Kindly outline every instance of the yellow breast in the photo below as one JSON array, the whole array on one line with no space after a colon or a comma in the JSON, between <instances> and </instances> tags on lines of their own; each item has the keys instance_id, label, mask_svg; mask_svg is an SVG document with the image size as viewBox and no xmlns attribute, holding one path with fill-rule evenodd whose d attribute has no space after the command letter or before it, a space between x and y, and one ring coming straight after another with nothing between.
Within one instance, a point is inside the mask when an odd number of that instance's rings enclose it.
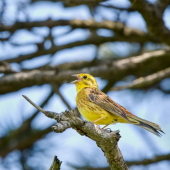
<instances>
[{"instance_id":1,"label":"yellow breast","mask_svg":"<svg viewBox=\"0 0 170 170\"><path fill-rule=\"evenodd\" d=\"M77 94L76 100L77 106L80 113L85 119L91 122L92 122L102 117L103 119L100 120L95 123L97 124L104 125L108 124L112 124L117 123L120 118L121 117L119 117L115 115L111 114L94 103L89 101L88 97L83 89Z\"/></svg>"}]
</instances>

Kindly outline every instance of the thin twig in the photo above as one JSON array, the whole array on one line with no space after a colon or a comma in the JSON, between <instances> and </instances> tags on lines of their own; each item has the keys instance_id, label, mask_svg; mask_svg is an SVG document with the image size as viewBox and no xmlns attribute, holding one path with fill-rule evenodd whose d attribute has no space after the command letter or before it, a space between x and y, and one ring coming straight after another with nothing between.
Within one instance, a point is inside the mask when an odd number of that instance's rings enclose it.
<instances>
[{"instance_id":1,"label":"thin twig","mask_svg":"<svg viewBox=\"0 0 170 170\"><path fill-rule=\"evenodd\" d=\"M60 97L63 102L67 107L70 111L71 109L71 107L68 103L64 98L61 93L60 94L59 88L57 83L52 83L51 85L55 93Z\"/></svg>"},{"instance_id":2,"label":"thin twig","mask_svg":"<svg viewBox=\"0 0 170 170\"><path fill-rule=\"evenodd\" d=\"M151 75L145 77L141 77L133 81L131 84L122 86L114 87L111 89L111 91L115 91L125 89L138 89L147 88L154 85L155 84L168 77L170 77L170 67L168 68L167 68L158 72L155 73Z\"/></svg>"},{"instance_id":3,"label":"thin twig","mask_svg":"<svg viewBox=\"0 0 170 170\"><path fill-rule=\"evenodd\" d=\"M46 114L46 111L42 109L42 108L38 106L27 97L28 96L22 95L28 102L40 111L45 114Z\"/></svg>"},{"instance_id":4,"label":"thin twig","mask_svg":"<svg viewBox=\"0 0 170 170\"><path fill-rule=\"evenodd\" d=\"M40 108L44 107L48 102L54 94L54 93L52 90L49 95L47 97L42 103L40 106ZM26 120L29 121L31 123L32 120L36 117L39 112L39 110L36 111L36 112L32 114L32 116L28 119Z\"/></svg>"}]
</instances>

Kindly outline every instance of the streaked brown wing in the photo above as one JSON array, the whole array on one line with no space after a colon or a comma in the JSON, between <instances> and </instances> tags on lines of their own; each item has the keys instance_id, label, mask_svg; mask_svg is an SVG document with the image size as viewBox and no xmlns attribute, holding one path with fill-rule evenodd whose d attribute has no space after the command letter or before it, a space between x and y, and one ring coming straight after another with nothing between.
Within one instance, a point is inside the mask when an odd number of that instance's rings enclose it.
<instances>
[{"instance_id":1,"label":"streaked brown wing","mask_svg":"<svg viewBox=\"0 0 170 170\"><path fill-rule=\"evenodd\" d=\"M86 89L88 92L89 100L94 103L101 107L103 109L111 113L112 114L119 116L123 118L129 122L128 117L127 119L126 113L121 107L120 105L115 102L108 96L104 93L98 89L94 88L88 88Z\"/></svg>"}]
</instances>

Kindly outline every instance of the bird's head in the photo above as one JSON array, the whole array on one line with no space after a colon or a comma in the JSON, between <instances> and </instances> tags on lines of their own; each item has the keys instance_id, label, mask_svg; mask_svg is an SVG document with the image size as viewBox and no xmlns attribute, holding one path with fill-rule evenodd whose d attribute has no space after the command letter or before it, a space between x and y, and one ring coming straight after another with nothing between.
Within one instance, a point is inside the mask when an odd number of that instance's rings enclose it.
<instances>
[{"instance_id":1,"label":"bird's head","mask_svg":"<svg viewBox=\"0 0 170 170\"><path fill-rule=\"evenodd\" d=\"M81 74L77 74L71 75L77 77L77 80L76 80L70 83L72 83L76 85L77 94L81 89L82 89L86 87L93 87L98 88L98 87L97 83L95 79L92 75L85 73L79 73Z\"/></svg>"}]
</instances>

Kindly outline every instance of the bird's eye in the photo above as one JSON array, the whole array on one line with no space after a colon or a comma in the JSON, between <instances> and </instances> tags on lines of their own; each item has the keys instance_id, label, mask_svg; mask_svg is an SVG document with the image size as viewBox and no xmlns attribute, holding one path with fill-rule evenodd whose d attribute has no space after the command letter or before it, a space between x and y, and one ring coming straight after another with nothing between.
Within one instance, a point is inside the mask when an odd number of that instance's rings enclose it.
<instances>
[{"instance_id":1,"label":"bird's eye","mask_svg":"<svg viewBox=\"0 0 170 170\"><path fill-rule=\"evenodd\" d=\"M88 78L86 77L88 76L83 76L84 79Z\"/></svg>"}]
</instances>

